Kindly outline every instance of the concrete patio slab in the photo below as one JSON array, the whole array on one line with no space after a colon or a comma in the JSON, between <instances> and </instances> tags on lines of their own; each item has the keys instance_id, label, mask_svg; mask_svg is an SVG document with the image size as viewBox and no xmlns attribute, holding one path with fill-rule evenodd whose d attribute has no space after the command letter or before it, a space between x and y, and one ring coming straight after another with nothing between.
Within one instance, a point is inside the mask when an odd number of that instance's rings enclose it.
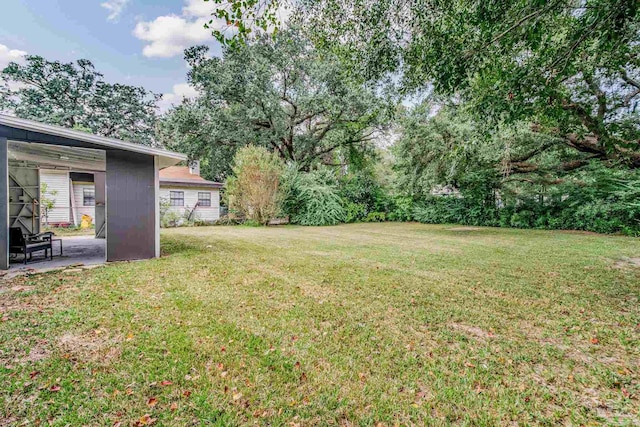
<instances>
[{"instance_id":1,"label":"concrete patio slab","mask_svg":"<svg viewBox=\"0 0 640 427\"><path fill-rule=\"evenodd\" d=\"M21 261L21 257L11 261L10 269L4 277L7 278L26 272L34 273L54 270L72 266L81 266L100 265L106 262L106 239L97 239L93 236L75 236L71 237L59 237L62 241L63 251L63 255L60 256L59 242L53 242L54 254L53 260L45 259L43 255L39 254L34 255L33 260L24 265Z\"/></svg>"}]
</instances>

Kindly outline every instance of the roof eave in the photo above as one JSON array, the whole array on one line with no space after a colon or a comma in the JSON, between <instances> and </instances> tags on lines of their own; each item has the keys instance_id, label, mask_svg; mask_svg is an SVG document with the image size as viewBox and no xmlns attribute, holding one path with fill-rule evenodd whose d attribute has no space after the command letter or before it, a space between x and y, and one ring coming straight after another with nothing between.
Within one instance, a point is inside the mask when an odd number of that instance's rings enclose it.
<instances>
[{"instance_id":1,"label":"roof eave","mask_svg":"<svg viewBox=\"0 0 640 427\"><path fill-rule=\"evenodd\" d=\"M160 186L171 186L171 185L179 187L190 187L213 188L222 188L224 184L210 181L186 180L166 179L160 178Z\"/></svg>"},{"instance_id":2,"label":"roof eave","mask_svg":"<svg viewBox=\"0 0 640 427\"><path fill-rule=\"evenodd\" d=\"M45 124L38 122L0 114L0 125L11 127L32 132L36 132L80 141L108 148L121 150L162 157L161 167L171 166L183 161L187 161L187 156L183 154L161 149L145 146L144 145L100 136L84 132L57 126Z\"/></svg>"}]
</instances>

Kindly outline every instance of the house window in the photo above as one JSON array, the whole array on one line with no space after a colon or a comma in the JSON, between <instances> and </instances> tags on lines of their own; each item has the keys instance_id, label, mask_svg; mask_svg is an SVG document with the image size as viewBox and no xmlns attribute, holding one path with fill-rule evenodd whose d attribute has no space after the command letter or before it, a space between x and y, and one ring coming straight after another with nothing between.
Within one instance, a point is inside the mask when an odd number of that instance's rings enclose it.
<instances>
[{"instance_id":1,"label":"house window","mask_svg":"<svg viewBox=\"0 0 640 427\"><path fill-rule=\"evenodd\" d=\"M95 190L86 188L84 189L83 190L83 206L95 206Z\"/></svg>"},{"instance_id":2,"label":"house window","mask_svg":"<svg viewBox=\"0 0 640 427\"><path fill-rule=\"evenodd\" d=\"M173 206L184 206L184 192L182 191L170 191L170 205Z\"/></svg>"},{"instance_id":3,"label":"house window","mask_svg":"<svg viewBox=\"0 0 640 427\"><path fill-rule=\"evenodd\" d=\"M198 204L201 206L206 207L210 207L211 205L211 193L209 192L198 192Z\"/></svg>"}]
</instances>

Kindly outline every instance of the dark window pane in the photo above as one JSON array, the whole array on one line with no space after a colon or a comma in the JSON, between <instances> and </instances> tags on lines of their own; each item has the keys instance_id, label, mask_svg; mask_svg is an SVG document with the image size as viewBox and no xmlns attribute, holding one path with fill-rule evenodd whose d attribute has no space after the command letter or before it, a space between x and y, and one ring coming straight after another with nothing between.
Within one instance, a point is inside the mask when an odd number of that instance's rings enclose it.
<instances>
[{"instance_id":1,"label":"dark window pane","mask_svg":"<svg viewBox=\"0 0 640 427\"><path fill-rule=\"evenodd\" d=\"M84 190L83 188L83 206L95 206L95 192L94 190L85 188Z\"/></svg>"},{"instance_id":2,"label":"dark window pane","mask_svg":"<svg viewBox=\"0 0 640 427\"><path fill-rule=\"evenodd\" d=\"M184 192L182 191L170 191L170 205L173 206L184 206Z\"/></svg>"},{"instance_id":3,"label":"dark window pane","mask_svg":"<svg viewBox=\"0 0 640 427\"><path fill-rule=\"evenodd\" d=\"M211 193L209 192L198 192L198 202L200 206L205 206L210 207L211 205Z\"/></svg>"}]
</instances>

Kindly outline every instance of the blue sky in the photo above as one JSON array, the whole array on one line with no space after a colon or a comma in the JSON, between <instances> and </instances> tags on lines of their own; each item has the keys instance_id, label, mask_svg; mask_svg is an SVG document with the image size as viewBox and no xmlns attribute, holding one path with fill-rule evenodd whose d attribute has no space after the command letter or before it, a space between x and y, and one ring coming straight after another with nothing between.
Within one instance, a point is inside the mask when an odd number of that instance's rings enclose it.
<instances>
[{"instance_id":1,"label":"blue sky","mask_svg":"<svg viewBox=\"0 0 640 427\"><path fill-rule=\"evenodd\" d=\"M142 86L157 93L166 94L163 108L182 99L183 96L193 96L193 90L185 84L187 68L182 56L184 48L198 44L209 44L214 55L220 55L220 46L203 26L213 6L211 2L199 0L12 0L3 5L3 22L0 28L0 67L5 67L8 61L18 59L24 53L41 55L50 60L72 61L81 58L89 58L108 81Z\"/></svg>"}]
</instances>

